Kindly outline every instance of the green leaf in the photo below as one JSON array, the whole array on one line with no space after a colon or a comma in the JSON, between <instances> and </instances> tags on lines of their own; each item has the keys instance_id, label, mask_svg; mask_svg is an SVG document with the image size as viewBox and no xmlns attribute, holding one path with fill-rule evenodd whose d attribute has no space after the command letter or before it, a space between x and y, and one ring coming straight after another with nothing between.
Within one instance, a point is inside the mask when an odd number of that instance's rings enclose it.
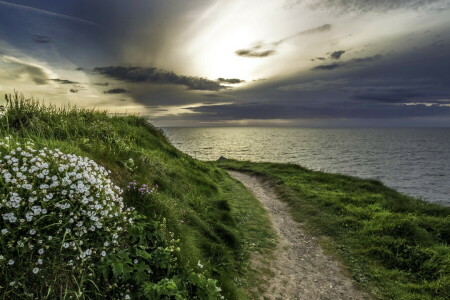
<instances>
[{"instance_id":1,"label":"green leaf","mask_svg":"<svg viewBox=\"0 0 450 300\"><path fill-rule=\"evenodd\" d=\"M111 266L114 274L115 276L119 276L123 275L124 271L124 263L123 263L120 261L114 261Z\"/></svg>"},{"instance_id":2,"label":"green leaf","mask_svg":"<svg viewBox=\"0 0 450 300\"><path fill-rule=\"evenodd\" d=\"M134 268L135 272L133 275L134 279L139 283L141 283L147 281L149 278L150 277L148 271L150 271L151 270L149 266L145 264L141 263L137 263L139 264L135 264Z\"/></svg>"},{"instance_id":3,"label":"green leaf","mask_svg":"<svg viewBox=\"0 0 450 300\"><path fill-rule=\"evenodd\" d=\"M136 255L144 259L148 260L152 258L152 255L146 251L145 250L137 249L136 250Z\"/></svg>"}]
</instances>

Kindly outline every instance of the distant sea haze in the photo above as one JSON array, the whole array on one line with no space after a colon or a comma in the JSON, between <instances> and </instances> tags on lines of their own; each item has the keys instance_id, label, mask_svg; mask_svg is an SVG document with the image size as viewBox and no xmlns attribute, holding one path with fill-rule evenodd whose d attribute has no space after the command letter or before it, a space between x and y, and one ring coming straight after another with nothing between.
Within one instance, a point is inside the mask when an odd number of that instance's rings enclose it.
<instances>
[{"instance_id":1,"label":"distant sea haze","mask_svg":"<svg viewBox=\"0 0 450 300\"><path fill-rule=\"evenodd\" d=\"M450 128L396 129L343 129L269 128L240 128L167 128L163 129L171 142L182 151L200 160L216 160L221 156L241 160L293 163L315 170L344 174L366 178L374 178L403 193L429 201L450 206Z\"/></svg>"}]
</instances>

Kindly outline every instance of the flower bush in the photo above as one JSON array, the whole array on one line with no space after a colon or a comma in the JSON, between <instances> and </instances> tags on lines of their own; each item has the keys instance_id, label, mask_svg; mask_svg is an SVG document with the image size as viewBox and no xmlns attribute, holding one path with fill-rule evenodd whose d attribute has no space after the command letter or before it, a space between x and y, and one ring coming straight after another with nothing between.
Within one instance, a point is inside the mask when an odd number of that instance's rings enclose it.
<instances>
[{"instance_id":1,"label":"flower bush","mask_svg":"<svg viewBox=\"0 0 450 300\"><path fill-rule=\"evenodd\" d=\"M18 143L7 137L0 139L0 293L4 299L64 299L173 299L223 299L216 281L191 269L183 269L176 255L180 250L172 233L167 231L164 222L151 221L135 212L133 208L125 208L121 190L109 178L109 171L88 158L64 153L57 149L38 148L32 142ZM148 195L155 192L156 188L131 182L127 188L130 197Z\"/></svg>"},{"instance_id":2,"label":"flower bush","mask_svg":"<svg viewBox=\"0 0 450 300\"><path fill-rule=\"evenodd\" d=\"M53 150L46 148L38 150L32 142L22 144L13 142L7 137L0 140L0 285L4 294L34 296L29 283L45 280L49 285L75 284L71 278L75 273L78 280L86 280L93 275L95 264L104 257L118 251L126 227L133 222L131 208L125 208L121 195L122 191L108 178L109 172L90 159L71 154L65 154L57 149Z\"/></svg>"}]
</instances>

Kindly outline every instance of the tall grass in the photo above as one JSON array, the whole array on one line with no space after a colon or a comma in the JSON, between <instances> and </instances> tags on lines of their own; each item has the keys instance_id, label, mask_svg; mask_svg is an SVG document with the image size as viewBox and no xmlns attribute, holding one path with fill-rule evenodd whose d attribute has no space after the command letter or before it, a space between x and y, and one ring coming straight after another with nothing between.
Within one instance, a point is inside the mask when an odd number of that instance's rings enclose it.
<instances>
[{"instance_id":1,"label":"tall grass","mask_svg":"<svg viewBox=\"0 0 450 300\"><path fill-rule=\"evenodd\" d=\"M110 175L114 183L124 190L124 202L133 208L149 222L156 222L164 225L155 232L154 239L161 235L169 244L174 242L181 251L174 253L179 264L174 270L191 281L189 270L194 270L206 278L203 286L209 286L208 278L216 279L223 295L228 299L245 299L247 294L248 263L251 252L256 251L252 245L256 242L264 249L271 249L273 242L273 234L263 210L252 196L240 185L231 179L220 169L210 164L198 161L181 152L171 145L160 131L147 122L145 118L134 116L115 116L103 111L46 105L17 94L7 95L5 108L0 118L0 136L9 136L17 142L33 141L37 147L59 148L63 153L70 153L89 158L111 171ZM149 195L141 195L127 189L130 182L134 182L138 185L158 186L157 191ZM261 218L260 233L255 235L246 227L248 223L240 217L244 212L250 218ZM155 287L148 284L140 286L150 297L154 297ZM202 296L201 290L188 287L191 295ZM170 286L171 282L162 282L164 288L158 286L158 290L167 290ZM237 201L244 201L250 204L243 206ZM152 232L142 232L149 236L151 240ZM241 208L245 211L236 211Z\"/></svg>"}]
</instances>

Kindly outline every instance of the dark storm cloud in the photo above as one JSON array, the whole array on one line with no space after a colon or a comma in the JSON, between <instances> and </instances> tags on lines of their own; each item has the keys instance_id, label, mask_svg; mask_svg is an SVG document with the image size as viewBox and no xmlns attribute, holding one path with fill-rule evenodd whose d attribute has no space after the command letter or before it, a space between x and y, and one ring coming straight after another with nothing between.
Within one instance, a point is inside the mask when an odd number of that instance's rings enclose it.
<instances>
[{"instance_id":1,"label":"dark storm cloud","mask_svg":"<svg viewBox=\"0 0 450 300\"><path fill-rule=\"evenodd\" d=\"M70 80L58 83L68 85L57 87L50 78L84 78L82 72L73 77L73 65L86 67L79 69L87 74L92 90L102 93L104 98L111 98L102 92L119 86L130 91L126 98L144 106L153 104L182 107L203 101L235 104L192 108L197 114L185 115L194 118L217 121L242 119L303 118L404 118L420 116L444 116L450 120L447 108L437 104L447 104L450 96L450 46L448 38L447 12L436 13L436 21L442 28L433 27L434 21L427 24L418 23L412 28L403 28L416 38L408 44L403 44L401 32L391 45L376 33L384 33L403 25L403 10L445 2L420 0L375 1L355 0L303 0L302 14L306 13L305 23L315 14L328 16L317 18L317 22L339 24L335 27L328 24L297 32L297 21L286 19L285 28L292 24L291 30L278 36L260 36L266 41L258 44L244 44L231 50L230 56L238 48L242 57L254 58L254 63L264 62L264 58L282 54L284 42L298 37L311 49L324 49L315 46L324 42L330 47L323 52L304 52L308 57L323 56L324 61L315 58L314 70L295 70L291 73L282 73L283 68L292 67L281 64L273 69L281 69L280 76L271 79L271 72L263 72L255 76L267 76L268 80L252 83L252 77L246 78L249 84L238 90L224 87L238 82L222 82L215 76L213 80L181 75L169 71L138 66L158 66L186 75L186 57L179 58L175 52L186 53L179 49L189 49L191 40L196 40L206 26L215 26L214 22L187 30L213 2L204 0L192 1L136 1L128 2L121 0L50 0L42 1L8 0L32 5L37 8L9 6L0 0L0 39L7 45L24 53L11 72L0 69L0 74L24 84L49 84L48 88L55 88L65 93L80 89L78 97L89 94ZM376 28L373 40L372 31L356 30L351 51L344 47L352 18L336 18L327 12L311 12L303 7L315 3L315 9L353 13L357 20L372 28L373 16L385 17L381 14L365 15L366 11L382 11L398 9L398 23L386 23L387 28ZM45 46L45 39L34 41L30 33L52 38L51 43ZM361 37L372 45L365 48L357 41ZM99 26L86 26L85 20L95 21ZM384 57L371 56L367 53L383 53ZM407 105L412 103L426 103L431 106ZM112 66L96 69L93 75L92 66ZM165 64L180 64L178 70ZM135 65L139 67L116 67L124 64ZM190 92L186 89L207 91L202 93ZM423 38L426 50L417 41ZM432 32L426 37L421 33L426 30ZM439 28L442 37L434 36ZM435 13L428 11L430 19ZM332 53L348 51L339 55ZM402 121L407 127L409 121ZM73 17L68 19L60 15Z\"/></svg>"},{"instance_id":2,"label":"dark storm cloud","mask_svg":"<svg viewBox=\"0 0 450 300\"><path fill-rule=\"evenodd\" d=\"M73 81L65 79L49 79L56 82L60 84L78 84L78 82Z\"/></svg>"},{"instance_id":3,"label":"dark storm cloud","mask_svg":"<svg viewBox=\"0 0 450 300\"><path fill-rule=\"evenodd\" d=\"M276 48L281 44L288 40L298 37L298 36L315 34L330 31L332 27L331 24L325 24L320 26L306 30L298 32L292 35L286 37L275 42L269 43L258 42L257 44L249 48L237 50L235 53L236 55L244 57L257 58L262 58L267 57L273 55L277 53Z\"/></svg>"},{"instance_id":4,"label":"dark storm cloud","mask_svg":"<svg viewBox=\"0 0 450 300\"><path fill-rule=\"evenodd\" d=\"M336 120L337 124L343 119L352 120L361 126L367 123L362 119L397 120L396 126L410 126L419 120L435 120L439 125L447 124L450 119L450 85L448 81L450 77L450 45L434 48L425 42L422 47L412 48L402 52L373 55L328 63L318 66L313 71L296 74L282 81L268 81L261 85L242 90L230 91L236 97L233 104L191 108L193 112L202 113L197 115L206 120L216 121L222 118L228 120L251 119L323 119ZM336 68L340 72L333 72Z\"/></svg>"},{"instance_id":5,"label":"dark storm cloud","mask_svg":"<svg viewBox=\"0 0 450 300\"><path fill-rule=\"evenodd\" d=\"M416 102L425 103L448 104L450 101L450 88L436 83L430 82L426 83L418 81L412 81L409 85L405 83L402 85L393 84L387 81L383 82L377 82L378 86L372 86L354 87L348 89L352 94L352 99L385 103L412 103Z\"/></svg>"},{"instance_id":6,"label":"dark storm cloud","mask_svg":"<svg viewBox=\"0 0 450 300\"><path fill-rule=\"evenodd\" d=\"M103 92L106 94L117 94L128 93L128 90L121 88L113 88L115 89L111 89Z\"/></svg>"},{"instance_id":7,"label":"dark storm cloud","mask_svg":"<svg viewBox=\"0 0 450 300\"><path fill-rule=\"evenodd\" d=\"M237 84L245 82L245 80L243 80L235 78L229 78L231 79L223 78L218 78L218 81L222 83L235 84Z\"/></svg>"},{"instance_id":8,"label":"dark storm cloud","mask_svg":"<svg viewBox=\"0 0 450 300\"><path fill-rule=\"evenodd\" d=\"M261 47L254 47L252 48L246 49L242 49L235 51L236 55L244 57L261 58L273 55L277 52L274 50L267 50L261 51L257 50Z\"/></svg>"},{"instance_id":9,"label":"dark storm cloud","mask_svg":"<svg viewBox=\"0 0 450 300\"><path fill-rule=\"evenodd\" d=\"M359 93L353 96L354 99L388 103L399 103L410 102L422 96L430 96L428 95L424 95L423 93L415 91L399 89L389 89L391 90L379 91L369 91L365 93Z\"/></svg>"},{"instance_id":10,"label":"dark storm cloud","mask_svg":"<svg viewBox=\"0 0 450 300\"><path fill-rule=\"evenodd\" d=\"M435 105L428 106L424 105L391 105L374 103L364 104L357 106L352 106L345 102L330 104L326 106L311 104L307 105L289 102L285 103L273 102L268 103L252 103L219 105L194 107L188 108L192 111L205 114L204 119L221 120L248 119L296 119L300 118L313 119L348 118L378 118L382 119L393 118L404 118L430 116L450 116L450 107Z\"/></svg>"},{"instance_id":11,"label":"dark storm cloud","mask_svg":"<svg viewBox=\"0 0 450 300\"><path fill-rule=\"evenodd\" d=\"M93 69L94 72L103 75L107 77L126 82L133 83L144 83L167 84L172 84L185 86L192 90L202 90L217 91L226 88L219 83L205 78L190 76L179 75L172 72L150 67L126 66L109 66L107 67L97 67Z\"/></svg>"},{"instance_id":12,"label":"dark storm cloud","mask_svg":"<svg viewBox=\"0 0 450 300\"><path fill-rule=\"evenodd\" d=\"M33 35L32 38L33 41L37 43L41 43L43 44L50 43L51 41L51 40L48 36L40 35Z\"/></svg>"},{"instance_id":13,"label":"dark storm cloud","mask_svg":"<svg viewBox=\"0 0 450 300\"><path fill-rule=\"evenodd\" d=\"M320 65L313 68L313 70L332 70L340 67L344 65L343 64L334 63L330 64Z\"/></svg>"},{"instance_id":14,"label":"dark storm cloud","mask_svg":"<svg viewBox=\"0 0 450 300\"><path fill-rule=\"evenodd\" d=\"M333 10L341 12L351 12L356 11L360 12L379 11L386 11L405 8L406 9L414 9L423 8L432 5L441 5L437 7L448 7L448 1L444 0L367 0L288 0L286 7L291 8L297 5L303 5L314 10Z\"/></svg>"},{"instance_id":15,"label":"dark storm cloud","mask_svg":"<svg viewBox=\"0 0 450 300\"><path fill-rule=\"evenodd\" d=\"M333 70L339 68L351 66L358 64L377 61L381 59L383 57L380 53L376 55L367 57L359 58L355 58L350 60L346 62L339 63L335 63L320 65L313 68L313 70Z\"/></svg>"},{"instance_id":16,"label":"dark storm cloud","mask_svg":"<svg viewBox=\"0 0 450 300\"><path fill-rule=\"evenodd\" d=\"M332 59L339 60L341 57L346 51L344 50L338 50L340 51L335 51L330 54L330 56Z\"/></svg>"}]
</instances>

